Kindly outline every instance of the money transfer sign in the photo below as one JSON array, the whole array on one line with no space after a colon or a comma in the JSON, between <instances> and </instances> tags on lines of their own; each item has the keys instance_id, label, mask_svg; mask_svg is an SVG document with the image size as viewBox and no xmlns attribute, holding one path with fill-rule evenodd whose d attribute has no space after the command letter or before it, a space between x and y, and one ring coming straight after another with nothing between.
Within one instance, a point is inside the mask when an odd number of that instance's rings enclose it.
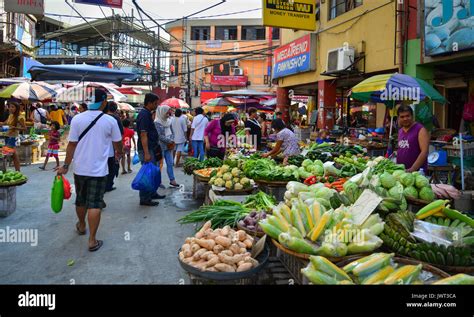
<instances>
[{"instance_id":1,"label":"money transfer sign","mask_svg":"<svg viewBox=\"0 0 474 317\"><path fill-rule=\"evenodd\" d=\"M273 79L308 71L315 70L316 64L315 54L316 52L316 39L315 34L308 34L280 47L275 50L273 56Z\"/></svg>"},{"instance_id":2,"label":"money transfer sign","mask_svg":"<svg viewBox=\"0 0 474 317\"><path fill-rule=\"evenodd\" d=\"M316 0L263 0L262 10L263 14L263 23L265 26L269 26L294 29L314 31L316 28Z\"/></svg>"}]
</instances>

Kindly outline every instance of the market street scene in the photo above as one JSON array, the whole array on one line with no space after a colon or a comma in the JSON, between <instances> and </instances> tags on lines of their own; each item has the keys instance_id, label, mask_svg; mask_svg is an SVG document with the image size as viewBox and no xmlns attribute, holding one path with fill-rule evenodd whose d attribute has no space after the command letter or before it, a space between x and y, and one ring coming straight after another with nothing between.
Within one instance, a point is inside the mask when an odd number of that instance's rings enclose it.
<instances>
[{"instance_id":1,"label":"market street scene","mask_svg":"<svg viewBox=\"0 0 474 317\"><path fill-rule=\"evenodd\" d=\"M0 0L0 66L0 285L247 285L356 285L428 285L474 285L474 1L424 0L215 0L52 0L20 1Z\"/></svg>"}]
</instances>

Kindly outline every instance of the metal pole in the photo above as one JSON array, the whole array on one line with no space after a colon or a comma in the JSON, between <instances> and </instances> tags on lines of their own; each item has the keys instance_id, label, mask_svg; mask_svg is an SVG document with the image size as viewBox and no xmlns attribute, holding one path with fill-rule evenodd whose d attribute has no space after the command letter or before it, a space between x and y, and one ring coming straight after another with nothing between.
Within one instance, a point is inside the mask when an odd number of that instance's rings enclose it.
<instances>
[{"instance_id":1,"label":"metal pole","mask_svg":"<svg viewBox=\"0 0 474 317\"><path fill-rule=\"evenodd\" d=\"M461 171L461 179L462 191L466 190L465 189L464 174L464 167L463 150L463 139L461 131L459 134L460 142L460 153Z\"/></svg>"}]
</instances>

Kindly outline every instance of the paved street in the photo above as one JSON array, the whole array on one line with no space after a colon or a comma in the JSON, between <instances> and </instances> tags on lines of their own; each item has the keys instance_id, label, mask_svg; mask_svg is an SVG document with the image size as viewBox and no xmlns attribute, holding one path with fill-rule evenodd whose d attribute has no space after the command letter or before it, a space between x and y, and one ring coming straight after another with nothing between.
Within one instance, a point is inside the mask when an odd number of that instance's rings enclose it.
<instances>
[{"instance_id":1,"label":"paved street","mask_svg":"<svg viewBox=\"0 0 474 317\"><path fill-rule=\"evenodd\" d=\"M55 163L50 163L46 172L41 171L37 165L23 166L21 171L29 177L29 182L17 189L17 207L15 213L6 218L0 218L0 228L38 229L38 246L32 246L27 243L0 243L0 284L7 284L135 284L175 284L187 278L179 266L177 258L177 251L185 238L193 233L194 229L191 225L181 226L175 222L178 218L200 206L201 202L191 200L192 178L183 174L182 169L176 171L177 182L185 184L184 194L177 189L168 189L161 191L168 196L158 207L139 207L138 192L131 189L130 185L139 168L135 165L133 174L121 175L116 180L117 190L106 194L107 207L103 212L98 234L98 238L104 240L104 246L97 252L89 252L87 246L88 235L80 237L75 230L75 224L77 220L73 203L74 195L69 201L65 201L62 212L58 214L53 213L50 207L50 192L54 174L51 170ZM166 185L169 181L165 172L162 182ZM72 172L67 175L72 184ZM74 265L68 266L70 260L74 261Z\"/></svg>"}]
</instances>

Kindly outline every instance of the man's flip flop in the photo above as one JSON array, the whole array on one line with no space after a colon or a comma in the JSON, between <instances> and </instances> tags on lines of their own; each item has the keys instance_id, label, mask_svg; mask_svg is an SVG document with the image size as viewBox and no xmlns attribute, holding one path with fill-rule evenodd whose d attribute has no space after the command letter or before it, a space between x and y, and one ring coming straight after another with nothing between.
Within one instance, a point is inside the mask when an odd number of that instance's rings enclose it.
<instances>
[{"instance_id":1,"label":"man's flip flop","mask_svg":"<svg viewBox=\"0 0 474 317\"><path fill-rule=\"evenodd\" d=\"M97 240L97 244L93 247L89 247L89 251L92 252L94 252L98 250L102 247L103 243L103 241L101 240Z\"/></svg>"},{"instance_id":2,"label":"man's flip flop","mask_svg":"<svg viewBox=\"0 0 474 317\"><path fill-rule=\"evenodd\" d=\"M79 228L79 223L80 222L76 223L76 230L79 235L85 235L87 230L81 231Z\"/></svg>"}]
</instances>

